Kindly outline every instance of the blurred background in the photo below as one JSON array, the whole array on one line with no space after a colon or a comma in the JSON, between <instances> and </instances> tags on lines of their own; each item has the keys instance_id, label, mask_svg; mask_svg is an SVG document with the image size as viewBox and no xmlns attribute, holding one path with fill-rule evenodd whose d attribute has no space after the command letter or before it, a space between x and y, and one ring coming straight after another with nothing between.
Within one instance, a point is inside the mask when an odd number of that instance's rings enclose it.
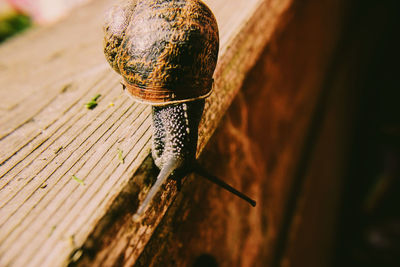
<instances>
[{"instance_id":1,"label":"blurred background","mask_svg":"<svg viewBox=\"0 0 400 267\"><path fill-rule=\"evenodd\" d=\"M356 96L354 130L351 145L351 153L341 201L341 208L337 236L334 266L400 266L400 96L400 66L400 40L399 36L400 22L400 14L399 1L391 0L350 0L348 13L339 46L349 61L356 60L355 69L351 70L354 84L353 89ZM76 6L89 0L0 0L0 44L13 36L31 27L41 27L55 22L65 16Z\"/></svg>"},{"instance_id":2,"label":"blurred background","mask_svg":"<svg viewBox=\"0 0 400 267\"><path fill-rule=\"evenodd\" d=\"M34 25L44 25L53 23L65 16L75 7L90 0L0 0L0 42L4 41L5 39Z\"/></svg>"},{"instance_id":3,"label":"blurred background","mask_svg":"<svg viewBox=\"0 0 400 267\"><path fill-rule=\"evenodd\" d=\"M378 1L356 1L352 0L350 14L343 38L342 45L351 51L349 57L355 57L358 63L354 73L354 88L357 100L355 130L350 158L348 174L345 178L345 185L342 201L340 231L338 237L338 243L337 266L400 266L400 109L400 70L399 66L400 58L400 41L399 37L400 21L400 14L399 1L386 0Z\"/></svg>"}]
</instances>

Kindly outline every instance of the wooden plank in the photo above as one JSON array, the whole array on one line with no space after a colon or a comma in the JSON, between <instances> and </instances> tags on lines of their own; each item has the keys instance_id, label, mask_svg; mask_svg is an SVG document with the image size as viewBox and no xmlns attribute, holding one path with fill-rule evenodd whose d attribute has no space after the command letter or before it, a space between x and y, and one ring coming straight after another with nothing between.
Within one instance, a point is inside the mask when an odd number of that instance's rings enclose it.
<instances>
[{"instance_id":1,"label":"wooden plank","mask_svg":"<svg viewBox=\"0 0 400 267\"><path fill-rule=\"evenodd\" d=\"M249 72L243 85L199 158L211 172L225 179L257 199L257 207L253 210L240 200L196 176L191 176L153 234L134 266L306 266L310 263L319 262L315 266L322 266L329 261L329 245L333 242L331 232L322 234L323 226L328 226L335 212L334 207L337 203L339 177L335 182L331 175L338 174L344 156L342 151L348 134L345 120L341 120L348 104L339 92L349 91L349 84L339 82L332 87L336 76L327 79L331 74L331 64L335 59L344 1L326 0L307 0L291 7L281 20L254 68ZM286 218L295 211L290 208L292 201L301 205L304 197L322 210L326 218L320 218L318 213L308 218L321 224L302 232L303 228L299 229L296 243L282 233L288 232ZM326 129L322 132L310 126L314 124L313 116L324 117L325 113L317 107L325 104L321 99L330 87L336 98L329 101L330 113L325 121ZM312 162L304 161L306 145L316 146L321 138L329 142L332 149L317 148L319 153L312 155ZM107 232L106 236L115 236L131 229L127 220ZM303 257L304 261L296 261L300 257L281 260L286 255L285 248ZM315 174L314 181L308 179L307 173L299 178L298 169L309 169ZM297 180L310 181L314 185L304 192ZM80 266L85 266L102 261L87 257ZM119 241L105 240L104 251L109 246L116 245ZM308 214L309 206L289 218ZM317 226L321 235L313 236ZM103 242L98 238L93 238L92 243ZM310 192L319 199L308 197ZM327 132L331 132L329 139L325 139ZM287 245L281 248L281 239ZM124 263L123 253L120 263ZM340 91L335 88L342 85Z\"/></svg>"},{"instance_id":2,"label":"wooden plank","mask_svg":"<svg viewBox=\"0 0 400 267\"><path fill-rule=\"evenodd\" d=\"M135 188L129 195L135 199L128 206L135 208L144 197L150 186L148 180L157 173L145 171L145 178L133 175L149 154L150 124L150 107L136 104L122 95L118 76L112 72L105 62L102 52L102 15L113 0L98 0L75 11L72 15L56 25L45 28L34 29L0 47L0 66L2 73L0 80L0 165L0 265L11 266L59 266L79 258L83 252L80 248L90 243L89 236L101 231L105 218L109 218L121 194ZM199 152L204 147L240 87L247 72L254 64L261 50L269 39L283 13L290 6L291 1L233 0L228 4L221 0L205 1L215 13L220 29L221 45L219 62L215 75L215 91L207 101L205 114L200 127ZM176 195L174 183L169 181L156 207L151 207L146 215L137 223L130 222L130 231L121 234L118 246L109 248L98 255L114 264L123 252L125 264L129 265L137 259L154 230ZM97 93L102 94L98 107L91 111L85 109L84 104ZM117 148L123 150L124 164L119 162ZM74 179L73 175L84 181L82 185ZM124 239L129 234L130 240ZM128 247L133 242L136 246Z\"/></svg>"}]
</instances>

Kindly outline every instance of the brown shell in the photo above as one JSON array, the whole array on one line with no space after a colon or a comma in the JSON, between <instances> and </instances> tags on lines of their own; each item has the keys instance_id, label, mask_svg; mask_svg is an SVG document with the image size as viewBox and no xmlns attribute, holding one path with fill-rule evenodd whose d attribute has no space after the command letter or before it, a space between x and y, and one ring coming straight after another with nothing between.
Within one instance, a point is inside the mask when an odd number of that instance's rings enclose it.
<instances>
[{"instance_id":1,"label":"brown shell","mask_svg":"<svg viewBox=\"0 0 400 267\"><path fill-rule=\"evenodd\" d=\"M159 105L192 100L208 96L211 91L213 82L212 77L217 61L219 45L218 29L215 17L210 10L203 2L196 0L133 0L126 1L110 10L104 26L105 37L104 46L104 52L108 61L113 68L123 76L126 89L139 101Z\"/></svg>"}]
</instances>

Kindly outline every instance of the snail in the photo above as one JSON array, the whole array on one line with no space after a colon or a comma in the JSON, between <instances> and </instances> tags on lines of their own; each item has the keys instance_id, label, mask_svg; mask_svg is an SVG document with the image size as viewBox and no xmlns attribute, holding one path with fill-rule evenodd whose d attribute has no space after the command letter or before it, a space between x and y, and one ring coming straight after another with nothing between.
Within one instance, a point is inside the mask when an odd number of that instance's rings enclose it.
<instances>
[{"instance_id":1,"label":"snail","mask_svg":"<svg viewBox=\"0 0 400 267\"><path fill-rule=\"evenodd\" d=\"M106 17L104 27L104 52L107 60L112 68L123 77L122 87L134 100L152 105L152 156L156 165L160 170L157 180L136 212L136 216L140 216L147 208L161 185L170 177L176 179L179 191L182 178L193 172L215 183L255 206L256 202L216 177L207 172L196 160L196 154L198 135L198 128L205 104L205 98L210 95L213 83L213 73L217 63L219 44L218 28L215 17L209 8L199 0L130 0L122 2L110 9Z\"/></svg>"}]
</instances>

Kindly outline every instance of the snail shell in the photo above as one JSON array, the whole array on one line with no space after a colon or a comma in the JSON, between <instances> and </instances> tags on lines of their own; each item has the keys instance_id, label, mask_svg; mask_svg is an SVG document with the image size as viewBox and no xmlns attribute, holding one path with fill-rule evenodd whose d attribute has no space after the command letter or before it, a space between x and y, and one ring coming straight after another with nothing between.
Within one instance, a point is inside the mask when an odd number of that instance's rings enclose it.
<instances>
[{"instance_id":1,"label":"snail shell","mask_svg":"<svg viewBox=\"0 0 400 267\"><path fill-rule=\"evenodd\" d=\"M136 101L152 104L153 131L152 144L152 155L155 163L160 169L157 180L138 209L135 215L137 217L144 213L157 191L166 179L170 176L177 180L178 189L181 180L186 174L196 171L208 179L247 201L254 206L255 202L243 194L217 178L207 173L196 161L196 153L198 134L198 127L205 104L204 98L211 93L213 81L212 77L217 63L219 46L218 28L215 17L207 6L199 0L127 0L117 5L111 9L106 18L104 29L105 34L104 45L104 52L108 61L114 70L122 76L124 80L123 85Z\"/></svg>"},{"instance_id":2,"label":"snail shell","mask_svg":"<svg viewBox=\"0 0 400 267\"><path fill-rule=\"evenodd\" d=\"M115 71L122 75L124 87L138 101L156 105L164 105L174 103L184 102L207 97L211 92L213 80L212 76L217 62L219 45L218 28L215 18L210 9L202 2L198 0L145 0L141 1L126 1L111 9L106 19L104 27L105 36L104 43L104 51L108 61Z\"/></svg>"}]
</instances>

